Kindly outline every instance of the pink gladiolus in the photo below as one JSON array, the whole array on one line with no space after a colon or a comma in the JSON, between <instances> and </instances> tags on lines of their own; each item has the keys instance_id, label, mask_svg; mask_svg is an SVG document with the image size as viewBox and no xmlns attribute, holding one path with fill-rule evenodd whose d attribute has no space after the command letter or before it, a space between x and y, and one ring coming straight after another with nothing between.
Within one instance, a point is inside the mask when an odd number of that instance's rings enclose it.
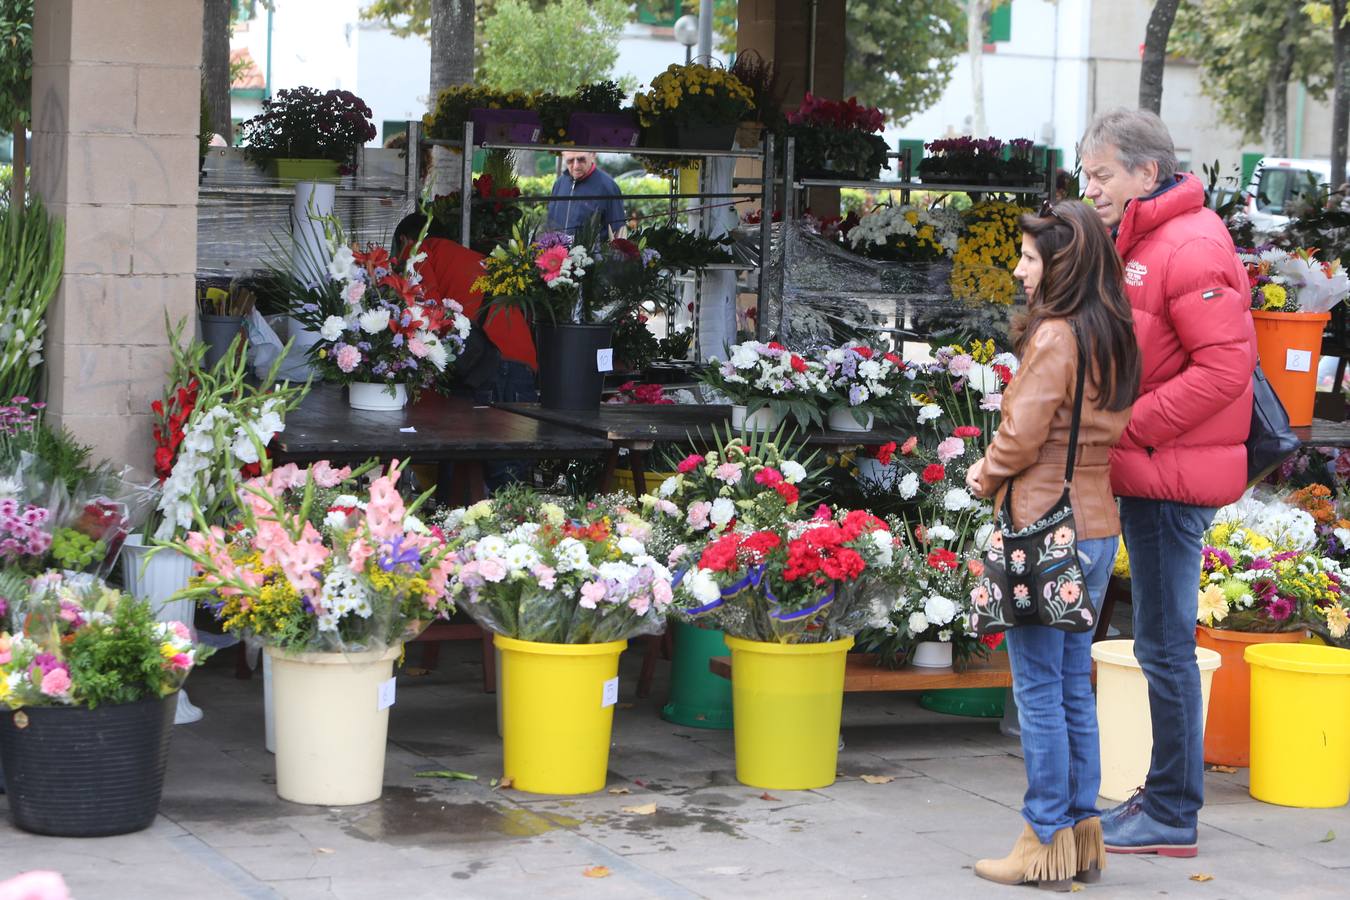
<instances>
[{"instance_id":1,"label":"pink gladiolus","mask_svg":"<svg viewBox=\"0 0 1350 900\"><path fill-rule=\"evenodd\" d=\"M393 539L403 533L403 522L405 515L404 503L395 486L398 474L395 470L392 474L380 477L373 482L370 489L370 497L367 507L367 518L372 536L381 541Z\"/></svg>"},{"instance_id":2,"label":"pink gladiolus","mask_svg":"<svg viewBox=\"0 0 1350 900\"><path fill-rule=\"evenodd\" d=\"M363 571L367 561L374 551L373 547L364 539L358 538L349 545L347 552L349 559L349 568L354 573L359 573Z\"/></svg>"},{"instance_id":3,"label":"pink gladiolus","mask_svg":"<svg viewBox=\"0 0 1350 900\"><path fill-rule=\"evenodd\" d=\"M71 688L71 682L68 672L63 668L54 668L49 671L41 678L40 692L49 696L57 697L66 696Z\"/></svg>"},{"instance_id":4,"label":"pink gladiolus","mask_svg":"<svg viewBox=\"0 0 1350 900\"><path fill-rule=\"evenodd\" d=\"M311 465L309 469L310 474L319 486L325 488L333 488L350 476L352 469L348 466L334 468L327 460L321 460Z\"/></svg>"},{"instance_id":5,"label":"pink gladiolus","mask_svg":"<svg viewBox=\"0 0 1350 900\"><path fill-rule=\"evenodd\" d=\"M0 665L5 665L11 662L12 658L12 643L9 635L0 634Z\"/></svg>"},{"instance_id":6,"label":"pink gladiolus","mask_svg":"<svg viewBox=\"0 0 1350 900\"><path fill-rule=\"evenodd\" d=\"M173 669L184 670L192 669L193 663L192 655L186 653L179 653L174 655L170 661L170 665Z\"/></svg>"}]
</instances>

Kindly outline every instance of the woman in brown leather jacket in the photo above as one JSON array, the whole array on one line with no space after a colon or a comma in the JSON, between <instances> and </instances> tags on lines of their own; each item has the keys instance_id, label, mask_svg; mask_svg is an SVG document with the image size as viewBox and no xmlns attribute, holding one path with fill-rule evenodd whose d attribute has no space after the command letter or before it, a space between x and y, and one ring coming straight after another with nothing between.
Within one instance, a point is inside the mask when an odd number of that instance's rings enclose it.
<instances>
[{"instance_id":1,"label":"woman in brown leather jacket","mask_svg":"<svg viewBox=\"0 0 1350 900\"><path fill-rule=\"evenodd\" d=\"M1091 209L1078 201L1059 201L1036 216L1022 217L1022 254L1015 273L1029 298L1026 320L1013 333L1021 363L1017 374L1003 395L1001 424L983 459L970 468L967 481L973 492L1001 504L1010 482L1017 479L1011 508L1014 528L1027 527L1055 506L1063 492L1080 341L1088 363L1075 467L1070 492L1087 591L1098 610L1114 563L1120 526L1109 478L1109 452L1127 425L1140 378L1140 360L1123 285L1121 264L1105 227ZM1011 854L1002 860L979 860L975 873L990 880L1011 884L1035 881L1046 887L1069 891L1072 879L1097 880L1106 860L1096 802L1101 777L1095 703L1090 681L1092 632L1069 633L1041 625L1019 625L1006 632L1028 782L1023 809L1024 829Z\"/></svg>"}]
</instances>

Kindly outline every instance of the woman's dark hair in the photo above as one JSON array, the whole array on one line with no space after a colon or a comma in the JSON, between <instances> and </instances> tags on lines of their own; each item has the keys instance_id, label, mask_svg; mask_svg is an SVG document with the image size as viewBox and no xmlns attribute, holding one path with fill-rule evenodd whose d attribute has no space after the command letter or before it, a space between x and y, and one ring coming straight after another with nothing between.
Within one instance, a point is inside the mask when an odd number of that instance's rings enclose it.
<instances>
[{"instance_id":1,"label":"woman's dark hair","mask_svg":"<svg viewBox=\"0 0 1350 900\"><path fill-rule=\"evenodd\" d=\"M1044 208L1042 216L1024 215L1019 222L1023 233L1032 239L1044 265L1039 285L1029 303L1025 320L1014 333L1014 348L1019 354L1042 320L1065 317L1076 324L1080 339L1085 340L1090 373L1096 373L1097 408L1117 412L1129 408L1138 394L1141 372L1141 360L1133 326L1131 308L1124 291L1122 264L1105 225L1086 203L1066 199Z\"/></svg>"}]
</instances>

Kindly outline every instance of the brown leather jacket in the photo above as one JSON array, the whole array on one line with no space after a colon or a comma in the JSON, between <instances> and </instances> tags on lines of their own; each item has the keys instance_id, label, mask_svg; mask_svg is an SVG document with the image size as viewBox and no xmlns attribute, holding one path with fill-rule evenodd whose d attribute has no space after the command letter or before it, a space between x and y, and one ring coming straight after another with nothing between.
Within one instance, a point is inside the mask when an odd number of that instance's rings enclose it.
<instances>
[{"instance_id":1,"label":"brown leather jacket","mask_svg":"<svg viewBox=\"0 0 1350 900\"><path fill-rule=\"evenodd\" d=\"M983 497L995 493L996 510L1002 503L1009 479L1015 478L1012 509L1014 527L1025 528L1053 507L1063 492L1078 357L1073 329L1066 318L1042 321L1027 343L1018 372L1003 395L1001 424L983 459L976 464ZM1070 490L1078 539L1102 538L1120 534L1119 517L1110 482L1109 453L1130 420L1130 409L1110 413L1096 407L1093 379L1089 376L1085 385L1078 442L1078 457Z\"/></svg>"}]
</instances>

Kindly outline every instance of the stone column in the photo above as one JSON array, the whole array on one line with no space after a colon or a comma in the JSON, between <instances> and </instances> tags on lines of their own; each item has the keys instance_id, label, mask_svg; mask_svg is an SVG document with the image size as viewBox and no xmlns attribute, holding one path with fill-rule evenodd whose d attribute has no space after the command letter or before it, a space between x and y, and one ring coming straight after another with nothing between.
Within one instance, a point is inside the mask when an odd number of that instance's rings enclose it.
<instances>
[{"instance_id":1,"label":"stone column","mask_svg":"<svg viewBox=\"0 0 1350 900\"><path fill-rule=\"evenodd\" d=\"M151 467L150 402L162 395L170 355L164 319L187 319L187 335L193 335L195 276L202 0L39 0L34 25L32 183L51 213L65 222L65 260L61 284L48 314L47 395L52 423L65 426L94 449L94 457L132 464L144 473Z\"/></svg>"}]
</instances>

